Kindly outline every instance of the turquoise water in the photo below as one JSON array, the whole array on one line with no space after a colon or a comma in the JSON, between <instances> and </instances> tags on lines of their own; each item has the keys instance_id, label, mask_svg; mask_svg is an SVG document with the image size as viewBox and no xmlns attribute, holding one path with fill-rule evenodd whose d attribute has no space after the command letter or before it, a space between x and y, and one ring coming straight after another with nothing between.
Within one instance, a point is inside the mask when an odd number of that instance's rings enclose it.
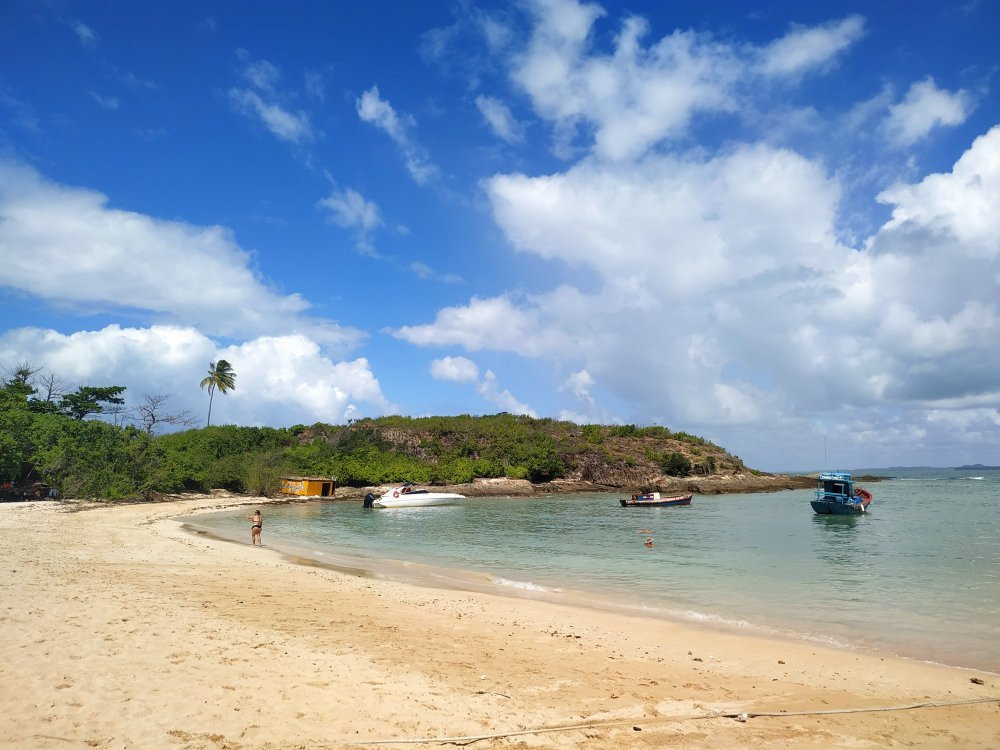
<instances>
[{"instance_id":1,"label":"turquoise water","mask_svg":"<svg viewBox=\"0 0 1000 750\"><path fill-rule=\"evenodd\" d=\"M1000 671L1000 472L939 470L908 470L905 476L866 485L875 494L870 513L860 518L816 516L809 507L810 490L744 495L696 496L689 508L621 509L617 494L600 493L530 498L470 498L457 506L365 511L359 501L316 501L264 507L264 541L268 546L361 575L571 602L653 616L699 621L706 625L807 639L979 669ZM199 515L186 520L195 527L228 538L249 542L247 510ZM653 536L655 547L644 547L645 537Z\"/></svg>"}]
</instances>

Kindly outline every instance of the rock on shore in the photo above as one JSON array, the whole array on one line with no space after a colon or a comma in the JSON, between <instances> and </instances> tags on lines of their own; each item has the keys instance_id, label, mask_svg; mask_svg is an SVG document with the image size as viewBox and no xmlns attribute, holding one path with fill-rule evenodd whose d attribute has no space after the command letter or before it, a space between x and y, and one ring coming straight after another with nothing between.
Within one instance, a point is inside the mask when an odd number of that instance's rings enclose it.
<instances>
[{"instance_id":1,"label":"rock on shore","mask_svg":"<svg viewBox=\"0 0 1000 750\"><path fill-rule=\"evenodd\" d=\"M749 473L700 477L658 477L653 481L640 487L627 487L602 484L576 479L561 479L543 483L532 483L525 479L493 478L477 479L470 483L451 485L436 488L442 491L455 492L471 497L525 497L534 495L591 492L610 492L657 491L670 493L721 494L767 492L791 489L813 488L815 481L813 477L794 475L760 475ZM370 492L379 495L391 488L391 485L364 488L338 487L335 496L339 498L359 498Z\"/></svg>"}]
</instances>

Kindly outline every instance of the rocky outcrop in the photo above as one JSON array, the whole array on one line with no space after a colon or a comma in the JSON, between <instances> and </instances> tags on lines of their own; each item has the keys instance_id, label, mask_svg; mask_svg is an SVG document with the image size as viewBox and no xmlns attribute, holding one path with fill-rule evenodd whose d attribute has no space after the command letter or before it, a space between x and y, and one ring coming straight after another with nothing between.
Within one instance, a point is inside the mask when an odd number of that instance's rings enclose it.
<instances>
[{"instance_id":1,"label":"rocky outcrop","mask_svg":"<svg viewBox=\"0 0 1000 750\"><path fill-rule=\"evenodd\" d=\"M691 478L660 477L654 484L634 485L622 485L604 484L577 479L563 479L534 484L526 480L505 478L477 479L470 483L435 487L442 491L455 492L471 497L528 497L533 495L596 492L620 492L625 494L637 491L658 491L668 493L723 494L769 492L791 489L813 488L816 478L794 475L758 475L750 473L741 474ZM348 499L361 498L370 491L379 496L391 486L381 486L360 488L338 487L335 494L336 499Z\"/></svg>"}]
</instances>

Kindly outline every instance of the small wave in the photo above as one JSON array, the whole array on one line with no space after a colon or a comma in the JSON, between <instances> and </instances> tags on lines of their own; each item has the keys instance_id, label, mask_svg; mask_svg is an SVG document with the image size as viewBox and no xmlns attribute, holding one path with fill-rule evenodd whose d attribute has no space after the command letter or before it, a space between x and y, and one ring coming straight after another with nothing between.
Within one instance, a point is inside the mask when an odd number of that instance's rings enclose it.
<instances>
[{"instance_id":1,"label":"small wave","mask_svg":"<svg viewBox=\"0 0 1000 750\"><path fill-rule=\"evenodd\" d=\"M549 591L547 588L531 582L525 581L518 581L497 577L491 578L491 582L497 585L505 586L518 589L532 591L538 591L542 592Z\"/></svg>"},{"instance_id":2,"label":"small wave","mask_svg":"<svg viewBox=\"0 0 1000 750\"><path fill-rule=\"evenodd\" d=\"M973 477L968 477L968 479L981 481L985 480L985 476L971 476Z\"/></svg>"}]
</instances>

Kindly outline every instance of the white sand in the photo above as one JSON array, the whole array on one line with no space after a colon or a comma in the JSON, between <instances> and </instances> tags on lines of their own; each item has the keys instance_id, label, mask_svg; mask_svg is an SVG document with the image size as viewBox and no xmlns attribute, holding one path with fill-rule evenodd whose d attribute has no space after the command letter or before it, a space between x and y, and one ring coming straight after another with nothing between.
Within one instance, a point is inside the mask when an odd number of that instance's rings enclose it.
<instances>
[{"instance_id":1,"label":"white sand","mask_svg":"<svg viewBox=\"0 0 1000 750\"><path fill-rule=\"evenodd\" d=\"M791 642L725 634L713 630L524 600L413 587L291 564L269 549L249 546L243 546L188 534L169 518L222 504L206 497L153 504L103 507L75 512L77 506L48 503L0 505L0 748L297 748L348 747L371 740L468 736L575 725L590 727L479 741L473 747L619 748L868 747L1000 747L1000 702L888 712L752 718L744 723L729 718L699 718L715 712L769 712L876 707L1000 697L998 676Z\"/></svg>"}]
</instances>

